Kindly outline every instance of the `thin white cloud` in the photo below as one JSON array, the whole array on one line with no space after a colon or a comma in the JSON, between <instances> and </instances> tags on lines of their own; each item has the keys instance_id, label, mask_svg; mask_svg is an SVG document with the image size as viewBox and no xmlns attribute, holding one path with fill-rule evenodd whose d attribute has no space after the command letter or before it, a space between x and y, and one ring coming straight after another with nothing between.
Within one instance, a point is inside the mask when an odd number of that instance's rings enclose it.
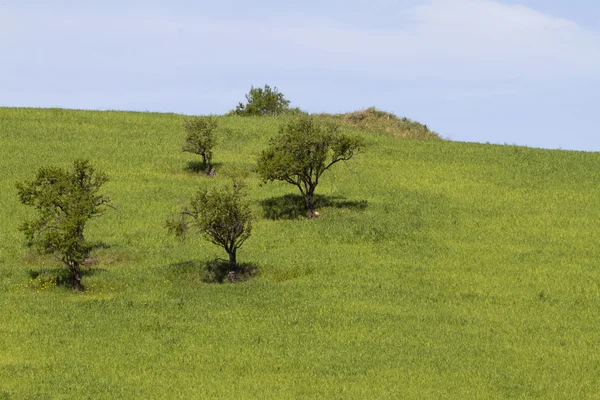
<instances>
[{"instance_id":1,"label":"thin white cloud","mask_svg":"<svg viewBox=\"0 0 600 400\"><path fill-rule=\"evenodd\" d=\"M412 32L422 46L422 51L434 60L448 65L455 75L465 74L487 78L518 78L598 76L600 64L600 33L585 30L572 21L550 16L520 5L507 5L493 0L438 0L425 5L414 7L406 12L407 18L413 22L413 27L404 32Z\"/></svg>"},{"instance_id":2,"label":"thin white cloud","mask_svg":"<svg viewBox=\"0 0 600 400\"><path fill-rule=\"evenodd\" d=\"M215 70L225 67L282 69L315 68L361 73L393 79L436 79L466 81L490 81L567 79L574 78L598 79L600 69L600 33L584 29L572 21L554 17L520 5L508 5L492 0L434 0L411 7L398 5L386 18L386 28L377 29L350 25L334 16L300 17L294 14L271 15L263 20L214 20L207 16L159 13L149 9L142 11L120 10L110 13L35 14L32 10L14 10L0 14L0 62L5 65L25 65L42 68L89 69L105 72L145 72L155 74L168 74L182 67Z\"/></svg>"}]
</instances>

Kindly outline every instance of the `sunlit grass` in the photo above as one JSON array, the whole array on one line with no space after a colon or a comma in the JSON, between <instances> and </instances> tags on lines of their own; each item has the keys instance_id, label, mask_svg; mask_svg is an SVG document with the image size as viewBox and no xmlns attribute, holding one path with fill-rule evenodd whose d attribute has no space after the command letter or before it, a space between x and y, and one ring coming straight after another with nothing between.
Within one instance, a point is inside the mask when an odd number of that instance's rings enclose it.
<instances>
[{"instance_id":1,"label":"sunlit grass","mask_svg":"<svg viewBox=\"0 0 600 400\"><path fill-rule=\"evenodd\" d=\"M214 153L218 177L208 178L189 167L200 160L180 150L185 137L180 115L0 108L0 222L0 398L397 398L596 398L600 392L600 356L597 349L600 300L599 200L600 158L598 154L434 141L400 140L384 133L365 133L367 148L360 157L325 174L316 192L322 196L321 218L309 221L294 215L295 187L281 183L262 185L254 172L255 158L281 124L282 118L219 117L221 132ZM31 179L39 167L49 165L67 167L77 158L86 158L112 178L104 187L118 209L90 223L87 235L96 246L83 281L87 290L79 295L60 284L62 267L52 256L40 256L25 247L17 225L32 212L18 203L14 183ZM202 266L226 255L224 251L194 236L183 243L168 236L164 224L169 214L180 209L200 185L221 185L234 177L246 178L256 218L253 235L238 252L239 261L259 268L255 277L239 284L205 283Z\"/></svg>"}]
</instances>

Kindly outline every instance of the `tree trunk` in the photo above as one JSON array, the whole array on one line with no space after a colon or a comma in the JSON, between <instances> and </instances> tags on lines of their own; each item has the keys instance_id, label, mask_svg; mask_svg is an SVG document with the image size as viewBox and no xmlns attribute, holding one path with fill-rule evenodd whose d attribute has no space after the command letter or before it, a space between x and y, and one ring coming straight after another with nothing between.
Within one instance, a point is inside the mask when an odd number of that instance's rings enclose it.
<instances>
[{"instance_id":1,"label":"tree trunk","mask_svg":"<svg viewBox=\"0 0 600 400\"><path fill-rule=\"evenodd\" d=\"M79 263L75 262L74 262L72 266L70 268L72 275L72 286L73 290L79 291L83 290L83 287L81 283L81 271Z\"/></svg>"},{"instance_id":2,"label":"tree trunk","mask_svg":"<svg viewBox=\"0 0 600 400\"><path fill-rule=\"evenodd\" d=\"M228 278L230 282L234 282L237 281L238 270L236 256L236 249L235 248L229 252L229 269Z\"/></svg>"},{"instance_id":3,"label":"tree trunk","mask_svg":"<svg viewBox=\"0 0 600 400\"><path fill-rule=\"evenodd\" d=\"M307 192L305 196L307 215L308 218L313 218L315 217L314 196L314 188L310 188Z\"/></svg>"}]
</instances>

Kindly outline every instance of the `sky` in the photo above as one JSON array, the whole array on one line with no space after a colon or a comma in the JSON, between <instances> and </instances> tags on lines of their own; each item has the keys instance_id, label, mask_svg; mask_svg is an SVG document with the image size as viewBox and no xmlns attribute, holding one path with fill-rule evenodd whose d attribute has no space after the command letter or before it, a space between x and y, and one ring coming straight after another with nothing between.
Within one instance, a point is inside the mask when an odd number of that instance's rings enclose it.
<instances>
[{"instance_id":1,"label":"sky","mask_svg":"<svg viewBox=\"0 0 600 400\"><path fill-rule=\"evenodd\" d=\"M191 115L224 114L243 101L251 86L276 86L292 104L308 112L348 112L372 106L422 122L445 138L460 141L506 144L555 149L600 151L600 130L596 121L600 105L600 3L596 0L369 0L238 1L146 0L0 0L0 106L49 107L102 110L110 109L183 113Z\"/></svg>"}]
</instances>

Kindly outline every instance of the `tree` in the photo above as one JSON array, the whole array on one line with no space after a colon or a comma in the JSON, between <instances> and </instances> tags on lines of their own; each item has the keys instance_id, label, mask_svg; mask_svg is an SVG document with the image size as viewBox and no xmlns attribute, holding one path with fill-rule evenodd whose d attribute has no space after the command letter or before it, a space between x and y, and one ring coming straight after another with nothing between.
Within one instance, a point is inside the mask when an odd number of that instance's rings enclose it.
<instances>
[{"instance_id":1,"label":"tree","mask_svg":"<svg viewBox=\"0 0 600 400\"><path fill-rule=\"evenodd\" d=\"M264 88L255 88L252 86L249 92L246 96L247 104L245 105L241 103L236 107L235 114L247 116L274 115L280 114L288 110L290 101L286 100L283 94L279 92L276 87L272 88L268 85L265 85Z\"/></svg>"},{"instance_id":2,"label":"tree","mask_svg":"<svg viewBox=\"0 0 600 400\"><path fill-rule=\"evenodd\" d=\"M195 228L208 240L214 244L223 247L229 256L229 262L230 280L235 280L238 272L237 251L250 236L253 218L249 203L245 200L244 184L234 181L232 187L212 190L200 189L192 199L189 206L179 213L179 217L166 221L169 231L183 239L190 228Z\"/></svg>"},{"instance_id":3,"label":"tree","mask_svg":"<svg viewBox=\"0 0 600 400\"><path fill-rule=\"evenodd\" d=\"M303 116L281 127L278 136L272 139L268 148L261 153L258 160L258 172L265 183L277 180L284 181L297 186L305 200L307 215L310 219L315 216L314 193L322 174L338 162L350 160L364 146L361 138L340 133L339 125L333 124L323 124L314 117L308 116Z\"/></svg>"},{"instance_id":4,"label":"tree","mask_svg":"<svg viewBox=\"0 0 600 400\"><path fill-rule=\"evenodd\" d=\"M109 204L109 198L99 193L100 187L109 180L107 175L94 169L87 160L76 160L72 171L54 167L46 167L39 170L35 180L17 184L18 195L22 204L34 207L39 212L39 219L31 221L26 221L18 228L24 232L26 238L30 244L45 252L58 254L61 260L71 273L73 290L82 290L81 277L81 265L87 257L91 249L84 236L85 225L89 219L100 216Z\"/></svg>"},{"instance_id":5,"label":"tree","mask_svg":"<svg viewBox=\"0 0 600 400\"><path fill-rule=\"evenodd\" d=\"M197 154L202 156L202 163L203 169L206 173L210 173L212 169L212 149L215 143L213 132L217 129L218 124L215 118L211 116L206 117L197 117L189 119L184 123L184 127L187 133L186 143L183 147L183 151Z\"/></svg>"}]
</instances>

